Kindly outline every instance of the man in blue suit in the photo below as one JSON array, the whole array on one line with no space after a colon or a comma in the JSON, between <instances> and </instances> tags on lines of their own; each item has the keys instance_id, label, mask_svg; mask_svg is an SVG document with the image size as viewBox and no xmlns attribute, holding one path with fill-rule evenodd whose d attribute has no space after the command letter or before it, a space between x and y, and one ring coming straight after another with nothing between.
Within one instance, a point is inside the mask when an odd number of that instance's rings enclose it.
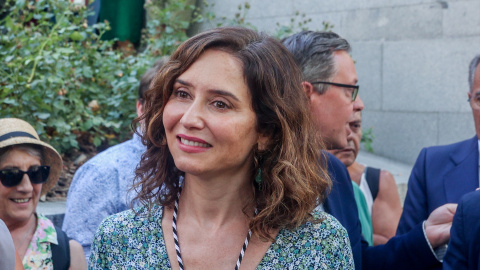
<instances>
[{"instance_id":1,"label":"man in blue suit","mask_svg":"<svg viewBox=\"0 0 480 270\"><path fill-rule=\"evenodd\" d=\"M397 235L406 233L429 216L432 211L441 205L448 203L458 203L463 195L472 191L479 187L479 157L480 119L480 70L478 67L480 63L480 55L478 55L470 62L469 73L469 83L470 89L468 93L468 98L473 114L476 130L476 134L473 138L450 145L429 147L422 149L412 171L408 185L408 190L404 204L404 208L397 231Z\"/></svg>"},{"instance_id":2,"label":"man in blue suit","mask_svg":"<svg viewBox=\"0 0 480 270\"><path fill-rule=\"evenodd\" d=\"M480 191L476 191L463 196L458 205L457 211L454 217L451 233L451 237L447 251L444 260L444 269L448 270L453 269L480 269L480 216Z\"/></svg>"},{"instance_id":3,"label":"man in blue suit","mask_svg":"<svg viewBox=\"0 0 480 270\"><path fill-rule=\"evenodd\" d=\"M346 40L331 32L320 32L304 31L284 39L283 43L293 55L303 72L304 78L303 87L309 101L312 120L317 128L319 135L328 149L340 149L347 146L347 135L351 132L348 121L354 111L362 111L363 103L358 95L357 75L353 61L349 55L350 46ZM441 206L430 215L426 221L418 225L407 234L393 238L384 245L369 247L367 242L361 237L361 227L356 206L350 177L344 164L332 155L324 153L325 158L333 184L332 189L326 200L321 206L326 211L338 219L348 232L355 262L356 269L427 269L441 265L430 248L439 246L448 242L453 215L455 211L455 205Z\"/></svg>"}]
</instances>

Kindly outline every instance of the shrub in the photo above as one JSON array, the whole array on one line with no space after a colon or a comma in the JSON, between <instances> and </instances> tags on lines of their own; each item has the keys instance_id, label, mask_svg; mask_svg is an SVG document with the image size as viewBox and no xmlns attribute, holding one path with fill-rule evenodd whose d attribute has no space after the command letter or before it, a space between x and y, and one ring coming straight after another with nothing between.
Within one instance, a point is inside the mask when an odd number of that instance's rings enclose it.
<instances>
[{"instance_id":1,"label":"shrub","mask_svg":"<svg viewBox=\"0 0 480 270\"><path fill-rule=\"evenodd\" d=\"M178 44L187 38L185 31L189 27L189 22L180 23L174 18L169 19L163 16L161 21L154 19L150 20L143 37L142 52L135 55L126 55L112 49L114 41L103 41L99 39L108 29L108 24L102 23L91 26L87 26L86 19L88 11L85 7L76 6L64 0L35 1L18 0L7 2L3 8L9 13L0 23L0 117L16 117L26 120L34 126L42 140L47 141L62 153L67 153L76 148L91 145L98 146L118 143L131 135L130 122L135 116L135 105L139 80L142 74L150 67L157 56L170 54ZM164 15L169 12L195 8L185 4L185 0L168 0L163 8L159 8L158 12Z\"/></svg>"}]
</instances>

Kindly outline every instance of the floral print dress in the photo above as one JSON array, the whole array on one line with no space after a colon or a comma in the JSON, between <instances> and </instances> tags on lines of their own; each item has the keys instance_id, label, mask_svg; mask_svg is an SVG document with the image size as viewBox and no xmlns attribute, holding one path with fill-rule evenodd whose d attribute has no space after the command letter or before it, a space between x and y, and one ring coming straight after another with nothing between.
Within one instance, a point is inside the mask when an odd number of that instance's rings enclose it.
<instances>
[{"instance_id":1,"label":"floral print dress","mask_svg":"<svg viewBox=\"0 0 480 270\"><path fill-rule=\"evenodd\" d=\"M44 216L40 214L36 214L37 216L37 226L32 238L30 242L25 255L22 261L24 269L34 269L53 270L52 253L50 244L58 244L57 238L57 234L55 228L53 224L49 219Z\"/></svg>"},{"instance_id":2,"label":"floral print dress","mask_svg":"<svg viewBox=\"0 0 480 270\"><path fill-rule=\"evenodd\" d=\"M147 215L147 208L143 206L136 209L138 216L131 209L106 218L100 226L94 238L89 264L89 269L172 269L166 250L161 223L163 212L163 207L156 205L151 208L151 216ZM324 212L314 211L313 216L315 220L323 220L319 222L307 222L295 230L282 229L256 269L354 269L354 263L347 232L334 217Z\"/></svg>"}]
</instances>

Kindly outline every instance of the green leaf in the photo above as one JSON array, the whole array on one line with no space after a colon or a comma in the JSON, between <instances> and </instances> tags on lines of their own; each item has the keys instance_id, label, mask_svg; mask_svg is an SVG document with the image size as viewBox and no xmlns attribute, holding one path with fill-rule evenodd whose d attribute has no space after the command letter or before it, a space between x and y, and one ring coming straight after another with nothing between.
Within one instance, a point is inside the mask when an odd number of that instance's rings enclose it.
<instances>
[{"instance_id":1,"label":"green leaf","mask_svg":"<svg viewBox=\"0 0 480 270\"><path fill-rule=\"evenodd\" d=\"M14 105L16 104L16 101L13 99L11 98L7 98L3 100L4 105L5 104Z\"/></svg>"},{"instance_id":2,"label":"green leaf","mask_svg":"<svg viewBox=\"0 0 480 270\"><path fill-rule=\"evenodd\" d=\"M84 67L82 71L82 75L87 78L91 78L93 75L92 69L88 66L87 66L85 67Z\"/></svg>"},{"instance_id":3,"label":"green leaf","mask_svg":"<svg viewBox=\"0 0 480 270\"><path fill-rule=\"evenodd\" d=\"M25 3L26 1L24 0L16 0L15 3L17 7L22 8L24 5L25 7Z\"/></svg>"},{"instance_id":4,"label":"green leaf","mask_svg":"<svg viewBox=\"0 0 480 270\"><path fill-rule=\"evenodd\" d=\"M65 54L71 54L75 52L73 49L69 48L59 48L58 47L57 52Z\"/></svg>"},{"instance_id":5,"label":"green leaf","mask_svg":"<svg viewBox=\"0 0 480 270\"><path fill-rule=\"evenodd\" d=\"M96 147L100 146L101 142L101 139L98 137L94 137L93 142Z\"/></svg>"},{"instance_id":6,"label":"green leaf","mask_svg":"<svg viewBox=\"0 0 480 270\"><path fill-rule=\"evenodd\" d=\"M34 113L33 115L42 120L48 119L50 117L50 113Z\"/></svg>"}]
</instances>

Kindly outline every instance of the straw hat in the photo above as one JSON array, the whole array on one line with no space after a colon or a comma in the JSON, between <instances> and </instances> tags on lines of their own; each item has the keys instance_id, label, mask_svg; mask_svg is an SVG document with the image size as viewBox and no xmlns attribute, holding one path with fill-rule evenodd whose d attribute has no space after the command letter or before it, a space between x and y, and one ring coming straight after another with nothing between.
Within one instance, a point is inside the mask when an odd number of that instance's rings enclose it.
<instances>
[{"instance_id":1,"label":"straw hat","mask_svg":"<svg viewBox=\"0 0 480 270\"><path fill-rule=\"evenodd\" d=\"M43 184L42 191L42 195L46 194L56 183L58 181L63 165L61 157L55 149L47 143L40 141L38 134L30 124L23 120L15 118L2 118L0 121L0 149L8 146L26 144L32 144L41 146L43 151L44 160L42 165L50 166L50 172L46 183Z\"/></svg>"}]
</instances>

